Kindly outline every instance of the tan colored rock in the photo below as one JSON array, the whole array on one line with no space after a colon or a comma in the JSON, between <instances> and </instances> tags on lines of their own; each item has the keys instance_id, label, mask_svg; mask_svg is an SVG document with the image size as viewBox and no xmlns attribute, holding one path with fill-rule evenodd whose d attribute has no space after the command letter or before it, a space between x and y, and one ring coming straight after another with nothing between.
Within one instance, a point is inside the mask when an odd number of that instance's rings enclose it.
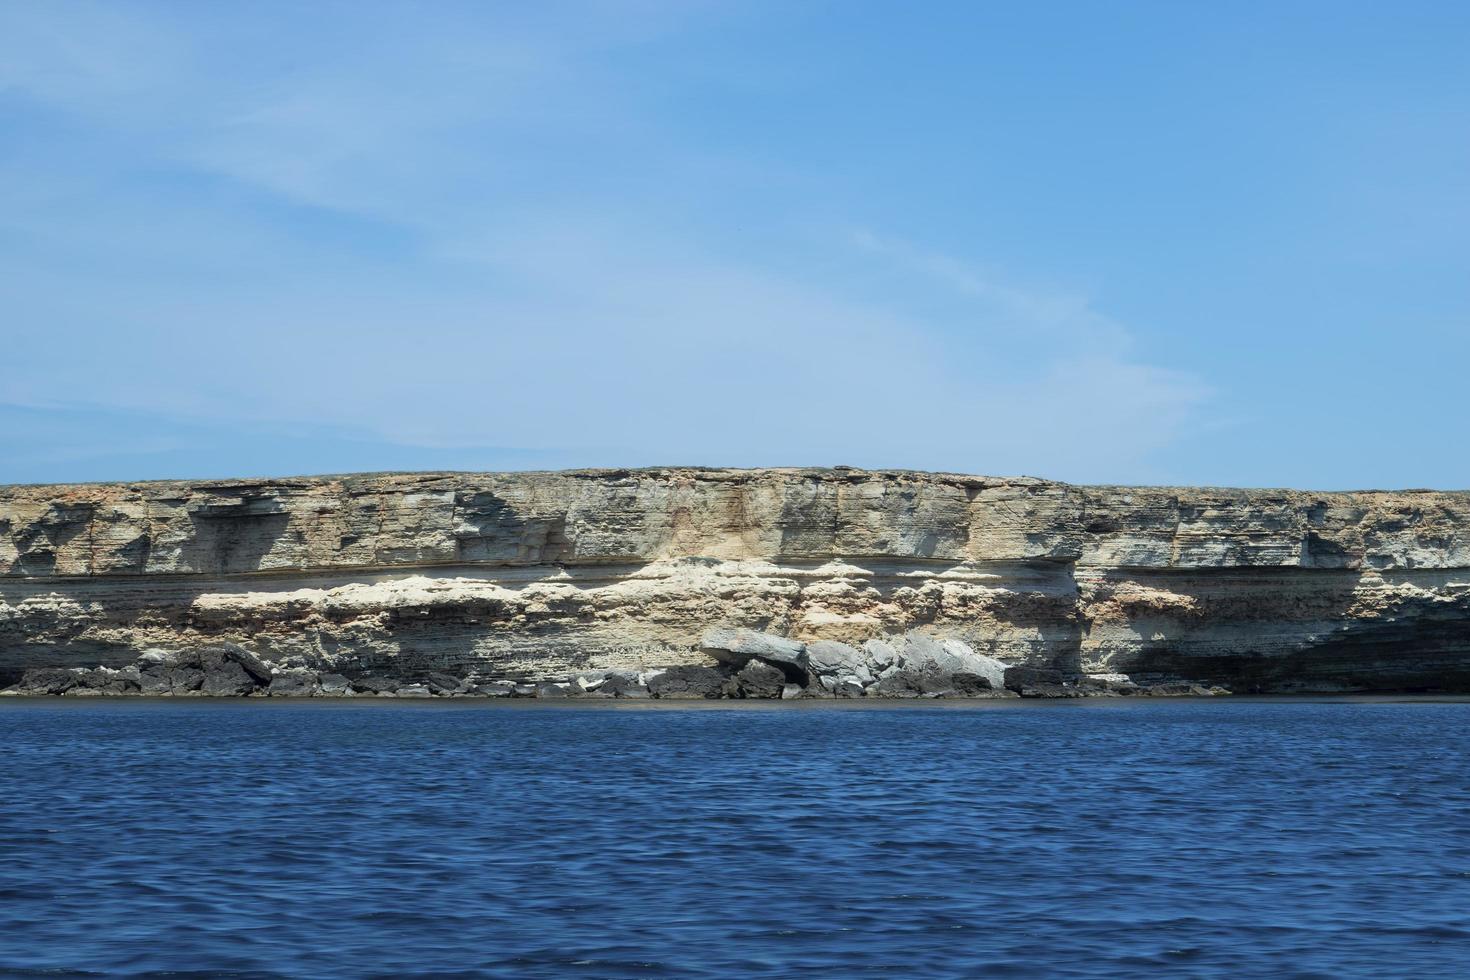
<instances>
[{"instance_id":1,"label":"tan colored rock","mask_svg":"<svg viewBox=\"0 0 1470 980\"><path fill-rule=\"evenodd\" d=\"M959 641L1008 665L1225 683L1242 690L1470 689L1470 494L1427 491L1335 493L1201 488L1078 487L1036 479L859 470L672 468L499 474L385 474L290 479L0 487L0 683L30 667L123 666L147 649L176 650L225 641L298 669L360 672L390 665L539 679L610 667L638 671L713 662L700 648L707 629L748 629L804 642L830 640L856 645L914 630Z\"/></svg>"}]
</instances>

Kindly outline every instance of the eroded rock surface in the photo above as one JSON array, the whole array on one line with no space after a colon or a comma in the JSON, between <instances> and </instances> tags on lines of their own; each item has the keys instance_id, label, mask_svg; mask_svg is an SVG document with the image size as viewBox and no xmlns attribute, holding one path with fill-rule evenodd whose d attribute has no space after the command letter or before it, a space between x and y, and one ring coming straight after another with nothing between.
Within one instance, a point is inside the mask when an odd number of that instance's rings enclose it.
<instances>
[{"instance_id":1,"label":"eroded rock surface","mask_svg":"<svg viewBox=\"0 0 1470 980\"><path fill-rule=\"evenodd\" d=\"M1077 692L1427 690L1470 690L1470 494L1426 491L1337 493L1173 488L1079 487L1041 480L844 469L670 469L500 474L406 474L288 479L0 487L0 686L27 677L52 694L340 694L458 697L566 684L578 696L657 696L656 691L723 689L752 662L781 670L787 696L963 693L1056 696ZM749 686L770 697L775 677L766 671ZM600 670L604 682L584 689L573 678Z\"/></svg>"}]
</instances>

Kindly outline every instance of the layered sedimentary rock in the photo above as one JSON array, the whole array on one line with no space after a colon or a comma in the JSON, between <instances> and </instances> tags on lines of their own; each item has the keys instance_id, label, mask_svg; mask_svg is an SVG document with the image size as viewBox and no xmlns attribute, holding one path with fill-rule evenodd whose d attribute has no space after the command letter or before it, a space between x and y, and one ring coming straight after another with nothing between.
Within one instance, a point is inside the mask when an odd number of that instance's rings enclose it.
<instances>
[{"instance_id":1,"label":"layered sedimentary rock","mask_svg":"<svg viewBox=\"0 0 1470 980\"><path fill-rule=\"evenodd\" d=\"M1223 685L1237 691L1362 690L1470 690L1470 494L1426 491L1333 493L1183 488L1082 487L1038 480L859 469L666 469L494 474L386 474L292 479L0 487L0 685L36 667L129 667L143 654L234 644L277 668L345 676L473 676L529 683L590 671L650 671L721 663L702 639L709 629L742 628L801 642L836 641L852 645L913 632L959 642L1008 666L1048 670L1073 679L1096 675Z\"/></svg>"}]
</instances>

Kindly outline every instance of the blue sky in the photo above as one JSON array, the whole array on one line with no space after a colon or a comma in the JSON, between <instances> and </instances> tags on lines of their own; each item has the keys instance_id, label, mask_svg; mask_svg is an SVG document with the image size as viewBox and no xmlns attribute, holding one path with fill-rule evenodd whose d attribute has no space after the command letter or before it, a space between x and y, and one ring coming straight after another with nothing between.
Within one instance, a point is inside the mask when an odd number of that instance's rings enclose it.
<instances>
[{"instance_id":1,"label":"blue sky","mask_svg":"<svg viewBox=\"0 0 1470 980\"><path fill-rule=\"evenodd\" d=\"M1470 3L1348 3L599 2L595 3L0 3L0 483L417 469L512 469L669 464L891 466L1106 482L1351 487L1470 486L1470 70Z\"/></svg>"}]
</instances>

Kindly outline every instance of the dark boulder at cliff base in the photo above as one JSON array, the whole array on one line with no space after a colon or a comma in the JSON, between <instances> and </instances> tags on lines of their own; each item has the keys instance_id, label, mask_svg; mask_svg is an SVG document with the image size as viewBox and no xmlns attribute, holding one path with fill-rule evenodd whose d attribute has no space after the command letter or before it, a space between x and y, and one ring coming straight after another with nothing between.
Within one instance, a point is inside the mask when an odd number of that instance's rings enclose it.
<instances>
[{"instance_id":1,"label":"dark boulder at cliff base","mask_svg":"<svg viewBox=\"0 0 1470 980\"><path fill-rule=\"evenodd\" d=\"M682 666L668 669L652 677L648 683L649 692L655 697L668 699L691 698L719 698L722 694L725 683L729 675L719 670L700 666Z\"/></svg>"}]
</instances>

